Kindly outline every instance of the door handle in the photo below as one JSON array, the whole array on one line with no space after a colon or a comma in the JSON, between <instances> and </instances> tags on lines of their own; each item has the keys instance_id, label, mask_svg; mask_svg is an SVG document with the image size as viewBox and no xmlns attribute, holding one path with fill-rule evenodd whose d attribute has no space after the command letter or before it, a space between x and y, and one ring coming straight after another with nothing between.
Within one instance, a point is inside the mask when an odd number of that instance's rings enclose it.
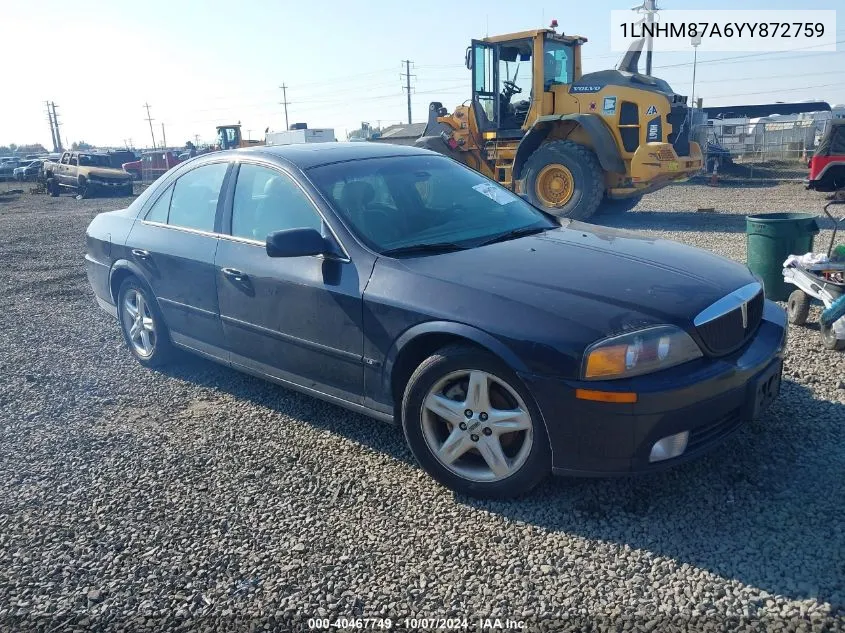
<instances>
[{"instance_id":1,"label":"door handle","mask_svg":"<svg viewBox=\"0 0 845 633\"><path fill-rule=\"evenodd\" d=\"M132 249L132 254L141 259L148 259L150 255L148 251L141 249Z\"/></svg>"},{"instance_id":2,"label":"door handle","mask_svg":"<svg viewBox=\"0 0 845 633\"><path fill-rule=\"evenodd\" d=\"M228 277L236 281L242 282L246 280L248 276L241 271L236 269L230 268L222 268L221 272Z\"/></svg>"}]
</instances>

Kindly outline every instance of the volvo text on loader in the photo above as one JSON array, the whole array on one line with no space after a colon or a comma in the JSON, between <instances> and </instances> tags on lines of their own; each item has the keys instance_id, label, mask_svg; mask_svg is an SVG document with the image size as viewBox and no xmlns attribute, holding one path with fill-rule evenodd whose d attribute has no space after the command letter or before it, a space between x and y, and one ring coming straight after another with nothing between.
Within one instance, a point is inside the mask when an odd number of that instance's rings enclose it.
<instances>
[{"instance_id":1,"label":"volvo text on loader","mask_svg":"<svg viewBox=\"0 0 845 633\"><path fill-rule=\"evenodd\" d=\"M528 198L534 204L560 217L583 219L592 215L605 202L610 209L623 210L634 207L641 196L673 182L687 178L702 169L700 145L690 140L690 122L686 96L676 94L665 81L636 71L643 41L636 42L618 68L581 75L581 47L586 38L557 33L553 27L475 40L467 50L466 65L472 72L472 99L449 114L439 101L430 104L428 125L417 145L447 154Z\"/></svg>"}]
</instances>

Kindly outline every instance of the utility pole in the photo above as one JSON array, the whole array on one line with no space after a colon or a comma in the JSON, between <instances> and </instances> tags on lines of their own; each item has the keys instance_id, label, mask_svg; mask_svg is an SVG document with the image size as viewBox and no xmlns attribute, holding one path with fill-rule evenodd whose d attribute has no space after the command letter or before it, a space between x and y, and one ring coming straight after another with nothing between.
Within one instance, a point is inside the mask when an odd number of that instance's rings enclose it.
<instances>
[{"instance_id":1,"label":"utility pole","mask_svg":"<svg viewBox=\"0 0 845 633\"><path fill-rule=\"evenodd\" d=\"M287 100L286 94L286 90L287 86L283 83L280 87L283 92L283 101L280 103L284 105L286 128L286 130L289 130L288 109L289 102Z\"/></svg>"},{"instance_id":2,"label":"utility pole","mask_svg":"<svg viewBox=\"0 0 845 633\"><path fill-rule=\"evenodd\" d=\"M49 101L45 101L46 110L50 127L51 135L51 139L53 146L53 152L59 152L59 143L56 129L55 124L51 110Z\"/></svg>"},{"instance_id":3,"label":"utility pole","mask_svg":"<svg viewBox=\"0 0 845 633\"><path fill-rule=\"evenodd\" d=\"M411 78L416 76L410 74L410 66L413 62L409 60L402 60L405 65L405 73L400 73L400 77L404 77L406 81L405 85L403 88L407 93L408 124L410 125L412 122L411 93Z\"/></svg>"},{"instance_id":4,"label":"utility pole","mask_svg":"<svg viewBox=\"0 0 845 633\"><path fill-rule=\"evenodd\" d=\"M58 152L64 151L61 139L60 130L60 125L56 111L56 106L55 102L51 102L52 116L56 132L56 138L58 142Z\"/></svg>"},{"instance_id":5,"label":"utility pole","mask_svg":"<svg viewBox=\"0 0 845 633\"><path fill-rule=\"evenodd\" d=\"M162 133L163 145L162 149L164 149L167 147L165 131L165 125L163 121L161 124Z\"/></svg>"},{"instance_id":6,"label":"utility pole","mask_svg":"<svg viewBox=\"0 0 845 633\"><path fill-rule=\"evenodd\" d=\"M653 43L653 39L651 35L651 30L649 29L646 42L647 46L646 61L646 75L651 76L652 72ZM650 28L651 28L654 22L654 15L656 11L656 0L645 0L645 9L647 13L646 21Z\"/></svg>"},{"instance_id":7,"label":"utility pole","mask_svg":"<svg viewBox=\"0 0 845 633\"><path fill-rule=\"evenodd\" d=\"M147 114L147 118L144 120L147 120L149 124L151 133L152 141L152 148L155 149L156 147L153 128L152 123L153 120L150 115L150 108L151 106L146 102L143 107L146 108Z\"/></svg>"},{"instance_id":8,"label":"utility pole","mask_svg":"<svg viewBox=\"0 0 845 633\"><path fill-rule=\"evenodd\" d=\"M194 133L195 145L196 146L198 147L200 143L199 135Z\"/></svg>"}]
</instances>

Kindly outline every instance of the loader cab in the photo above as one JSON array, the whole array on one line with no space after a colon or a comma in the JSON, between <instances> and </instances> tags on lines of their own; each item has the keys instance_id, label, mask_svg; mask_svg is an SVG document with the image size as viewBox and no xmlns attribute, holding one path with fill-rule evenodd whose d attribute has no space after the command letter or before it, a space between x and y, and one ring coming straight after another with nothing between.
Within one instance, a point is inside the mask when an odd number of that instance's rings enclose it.
<instances>
[{"instance_id":1,"label":"loader cab","mask_svg":"<svg viewBox=\"0 0 845 633\"><path fill-rule=\"evenodd\" d=\"M222 150L233 149L241 147L242 138L240 125L226 125L222 126L217 126L217 142Z\"/></svg>"},{"instance_id":2,"label":"loader cab","mask_svg":"<svg viewBox=\"0 0 845 633\"><path fill-rule=\"evenodd\" d=\"M495 133L495 138L520 138L538 116L548 109L545 96L555 85L567 85L573 82L580 67L578 55L581 38L558 37L553 30L544 29L473 41L467 52L466 64L472 71L472 106L480 132Z\"/></svg>"}]
</instances>

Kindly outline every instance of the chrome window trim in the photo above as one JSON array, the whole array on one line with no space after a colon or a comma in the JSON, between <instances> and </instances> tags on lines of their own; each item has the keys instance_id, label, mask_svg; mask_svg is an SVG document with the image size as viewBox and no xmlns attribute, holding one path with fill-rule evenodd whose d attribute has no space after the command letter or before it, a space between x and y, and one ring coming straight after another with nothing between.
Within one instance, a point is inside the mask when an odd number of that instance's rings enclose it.
<instances>
[{"instance_id":1,"label":"chrome window trim","mask_svg":"<svg viewBox=\"0 0 845 633\"><path fill-rule=\"evenodd\" d=\"M211 237L220 237L220 234L213 232L204 231L196 229L152 221L151 221L145 219L141 220L142 224L164 228Z\"/></svg>"},{"instance_id":2,"label":"chrome window trim","mask_svg":"<svg viewBox=\"0 0 845 633\"><path fill-rule=\"evenodd\" d=\"M741 309L762 290L762 285L758 282L752 282L732 292L718 300L703 310L694 318L693 322L696 327L699 327L715 320L737 309Z\"/></svg>"}]
</instances>

